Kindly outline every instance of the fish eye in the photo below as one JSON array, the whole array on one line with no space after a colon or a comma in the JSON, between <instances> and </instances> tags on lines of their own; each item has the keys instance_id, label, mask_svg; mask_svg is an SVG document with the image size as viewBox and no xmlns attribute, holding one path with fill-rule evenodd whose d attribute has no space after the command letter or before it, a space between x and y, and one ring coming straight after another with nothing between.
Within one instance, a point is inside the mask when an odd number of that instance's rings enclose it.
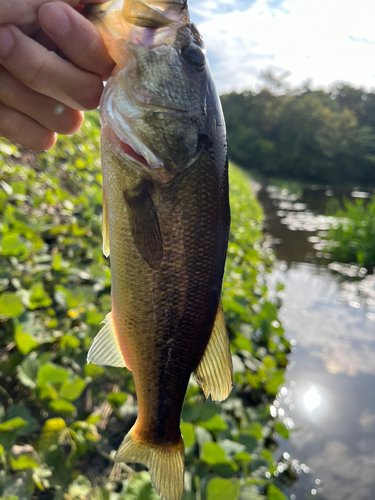
<instances>
[{"instance_id":1,"label":"fish eye","mask_svg":"<svg viewBox=\"0 0 375 500\"><path fill-rule=\"evenodd\" d=\"M190 43L182 47L181 52L182 57L185 61L187 63L195 68L199 72L203 71L205 67L206 58L204 53L200 47L194 43Z\"/></svg>"}]
</instances>

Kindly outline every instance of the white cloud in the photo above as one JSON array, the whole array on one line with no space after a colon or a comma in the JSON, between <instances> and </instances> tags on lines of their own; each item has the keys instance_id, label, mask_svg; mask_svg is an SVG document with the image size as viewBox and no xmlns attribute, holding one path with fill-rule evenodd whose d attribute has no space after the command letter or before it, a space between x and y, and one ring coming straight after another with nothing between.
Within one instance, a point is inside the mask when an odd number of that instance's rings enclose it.
<instances>
[{"instance_id":1,"label":"white cloud","mask_svg":"<svg viewBox=\"0 0 375 500\"><path fill-rule=\"evenodd\" d=\"M281 71L291 71L290 81L294 86L311 77L315 86L328 85L337 80L344 80L356 85L375 86L375 43L374 25L375 11L375 2L371 0L293 0L286 0L282 5L283 9L271 9L266 0L259 0L243 12L244 3L240 1L239 10L211 15L204 23L201 18L198 28L204 37L215 79L220 92L256 87L259 71L271 67L277 68ZM207 2L201 12L206 16L213 7ZM228 11L224 6L233 3L228 0L218 5Z\"/></svg>"}]
</instances>

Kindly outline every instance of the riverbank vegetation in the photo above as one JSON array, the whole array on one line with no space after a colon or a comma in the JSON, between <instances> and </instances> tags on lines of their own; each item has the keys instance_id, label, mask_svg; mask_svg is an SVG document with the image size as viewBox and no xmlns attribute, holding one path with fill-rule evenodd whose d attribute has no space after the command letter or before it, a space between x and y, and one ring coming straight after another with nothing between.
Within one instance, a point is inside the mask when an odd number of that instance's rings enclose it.
<instances>
[{"instance_id":1,"label":"riverbank vegetation","mask_svg":"<svg viewBox=\"0 0 375 500\"><path fill-rule=\"evenodd\" d=\"M97 113L90 113L80 132L69 138L61 138L51 152L37 155L25 152L4 140L0 141L0 439L0 495L2 499L85 500L153 500L157 498L143 466L114 466L113 457L123 438L134 422L137 411L133 378L127 370L85 364L87 351L100 323L110 309L110 268L102 253L101 228L101 178L99 148L99 127ZM277 450L276 435L287 438L294 423L289 419L284 421L273 404L282 385L290 347L278 318L277 306L269 301L264 277L272 262L270 251L263 243L261 229L262 213L250 190L248 180L238 169L233 167L231 177L232 226L223 292L223 301L234 360L234 388L229 399L220 405L205 401L194 380L189 386L184 406L182 428L186 449L186 479L184 500L235 500L239 498L258 500L286 500L282 489L295 478L297 463Z\"/></svg>"},{"instance_id":2,"label":"riverbank vegetation","mask_svg":"<svg viewBox=\"0 0 375 500\"><path fill-rule=\"evenodd\" d=\"M233 93L222 96L222 103L227 125L230 158L246 169L264 176L319 183L340 184L360 183L375 184L375 93L352 87L347 84L337 84L328 91L311 90L308 85L292 90L270 73L268 77L270 85L258 93L247 91L239 94Z\"/></svg>"},{"instance_id":3,"label":"riverbank vegetation","mask_svg":"<svg viewBox=\"0 0 375 500\"><path fill-rule=\"evenodd\" d=\"M355 262L371 270L375 265L375 196L370 200L358 199L354 200L344 199L343 202L344 208L339 208L332 206L329 212L337 218L337 223L330 228L324 235L324 239L326 243L326 250L334 260L345 263Z\"/></svg>"}]
</instances>

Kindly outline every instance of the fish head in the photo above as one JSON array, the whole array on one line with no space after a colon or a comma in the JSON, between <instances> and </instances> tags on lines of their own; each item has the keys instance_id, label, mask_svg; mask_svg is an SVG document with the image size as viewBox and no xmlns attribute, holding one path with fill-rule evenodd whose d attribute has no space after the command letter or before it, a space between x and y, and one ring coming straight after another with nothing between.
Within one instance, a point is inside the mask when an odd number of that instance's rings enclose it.
<instances>
[{"instance_id":1,"label":"fish head","mask_svg":"<svg viewBox=\"0 0 375 500\"><path fill-rule=\"evenodd\" d=\"M111 30L107 47L113 52L117 65L113 74L106 86L101 103L102 126L111 128L121 143L128 145L119 154L127 154L132 150L137 154L133 158L143 158L142 165L150 170L165 170L172 174L179 172L193 164L205 148L212 147L214 128L221 127L221 134L225 133L221 107L211 75L202 38L194 24L190 22L185 0L145 2L130 0L124 2L120 12L111 15L118 24L114 30L115 21L106 20Z\"/></svg>"}]
</instances>

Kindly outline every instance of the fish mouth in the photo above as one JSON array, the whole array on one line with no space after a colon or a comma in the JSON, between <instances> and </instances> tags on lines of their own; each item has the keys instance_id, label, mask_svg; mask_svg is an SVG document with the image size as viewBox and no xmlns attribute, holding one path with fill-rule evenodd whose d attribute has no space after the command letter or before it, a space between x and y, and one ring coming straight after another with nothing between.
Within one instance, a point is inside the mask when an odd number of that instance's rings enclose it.
<instances>
[{"instance_id":1,"label":"fish mouth","mask_svg":"<svg viewBox=\"0 0 375 500\"><path fill-rule=\"evenodd\" d=\"M133 130L132 124L133 120L142 119L148 114L160 114L178 116L183 117L187 115L187 110L168 106L161 106L150 103L146 103L132 95L126 84L126 75L120 75L124 70L123 68L115 77L111 77L107 83L100 102L102 125L105 127L109 127L117 138L116 145L116 150L118 154L137 163L138 167L149 171L165 169L165 162L152 151ZM119 83L119 76L121 80Z\"/></svg>"}]
</instances>

